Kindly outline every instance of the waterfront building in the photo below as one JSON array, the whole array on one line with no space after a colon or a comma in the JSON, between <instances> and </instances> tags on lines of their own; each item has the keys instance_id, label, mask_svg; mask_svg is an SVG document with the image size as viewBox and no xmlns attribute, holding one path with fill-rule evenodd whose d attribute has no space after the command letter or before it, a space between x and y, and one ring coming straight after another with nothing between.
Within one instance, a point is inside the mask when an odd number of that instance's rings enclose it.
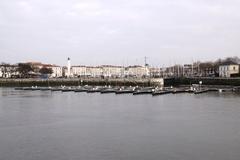
<instances>
[{"instance_id":1,"label":"waterfront building","mask_svg":"<svg viewBox=\"0 0 240 160\"><path fill-rule=\"evenodd\" d=\"M152 67L153 68L149 68L150 72L150 76L153 77L160 77L161 75L161 69L160 68Z\"/></svg>"},{"instance_id":2,"label":"waterfront building","mask_svg":"<svg viewBox=\"0 0 240 160\"><path fill-rule=\"evenodd\" d=\"M71 69L71 73L73 76L74 77L98 77L102 76L102 67L88 66L72 66Z\"/></svg>"},{"instance_id":3,"label":"waterfront building","mask_svg":"<svg viewBox=\"0 0 240 160\"><path fill-rule=\"evenodd\" d=\"M0 78L8 78L17 77L19 75L17 67L17 65L3 64L1 64L0 67Z\"/></svg>"},{"instance_id":4,"label":"waterfront building","mask_svg":"<svg viewBox=\"0 0 240 160\"><path fill-rule=\"evenodd\" d=\"M63 76L63 69L61 66L53 65L52 65L48 68L51 68L53 72L52 73L50 77L54 78L58 78Z\"/></svg>"},{"instance_id":5,"label":"waterfront building","mask_svg":"<svg viewBox=\"0 0 240 160\"><path fill-rule=\"evenodd\" d=\"M183 76L188 77L200 76L199 75L199 64L197 63L195 64L184 64L183 67L182 71L183 69Z\"/></svg>"},{"instance_id":6,"label":"waterfront building","mask_svg":"<svg viewBox=\"0 0 240 160\"><path fill-rule=\"evenodd\" d=\"M219 67L219 77L225 77L227 78L239 76L239 64L231 62L226 62L228 63L222 63Z\"/></svg>"},{"instance_id":7,"label":"waterfront building","mask_svg":"<svg viewBox=\"0 0 240 160\"><path fill-rule=\"evenodd\" d=\"M148 67L146 66L142 66L136 65L134 66L130 66L126 68L126 71L127 75L125 76L134 77L139 77L137 78L148 77L150 75L150 71Z\"/></svg>"},{"instance_id":8,"label":"waterfront building","mask_svg":"<svg viewBox=\"0 0 240 160\"><path fill-rule=\"evenodd\" d=\"M105 77L119 78L124 76L124 67L120 66L107 65L104 65L100 66L102 69L102 76Z\"/></svg>"},{"instance_id":9,"label":"waterfront building","mask_svg":"<svg viewBox=\"0 0 240 160\"><path fill-rule=\"evenodd\" d=\"M87 75L87 67L85 66L73 66L72 65L71 70L73 77L83 77Z\"/></svg>"},{"instance_id":10,"label":"waterfront building","mask_svg":"<svg viewBox=\"0 0 240 160\"><path fill-rule=\"evenodd\" d=\"M213 77L217 76L218 72L218 67L215 66L214 63L210 62L206 62L204 63L200 63L199 68L199 75L202 77Z\"/></svg>"},{"instance_id":11,"label":"waterfront building","mask_svg":"<svg viewBox=\"0 0 240 160\"><path fill-rule=\"evenodd\" d=\"M89 77L93 77L97 78L103 76L103 70L101 66L87 66L86 69L86 75Z\"/></svg>"},{"instance_id":12,"label":"waterfront building","mask_svg":"<svg viewBox=\"0 0 240 160\"><path fill-rule=\"evenodd\" d=\"M38 74L41 68L47 68L52 69L52 74L50 76L51 78L55 78L62 77L63 75L63 67L57 65L51 64L44 64L40 62L27 62L26 64L32 65L31 66L33 69L33 74Z\"/></svg>"}]
</instances>

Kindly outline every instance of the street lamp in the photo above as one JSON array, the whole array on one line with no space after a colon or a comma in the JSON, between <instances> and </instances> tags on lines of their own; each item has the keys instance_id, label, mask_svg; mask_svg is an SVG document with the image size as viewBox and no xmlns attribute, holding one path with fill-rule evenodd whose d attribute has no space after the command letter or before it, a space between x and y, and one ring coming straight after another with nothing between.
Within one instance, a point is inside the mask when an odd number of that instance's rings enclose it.
<instances>
[{"instance_id":1,"label":"street lamp","mask_svg":"<svg viewBox=\"0 0 240 160\"><path fill-rule=\"evenodd\" d=\"M199 81L200 89L201 90L202 81Z\"/></svg>"}]
</instances>

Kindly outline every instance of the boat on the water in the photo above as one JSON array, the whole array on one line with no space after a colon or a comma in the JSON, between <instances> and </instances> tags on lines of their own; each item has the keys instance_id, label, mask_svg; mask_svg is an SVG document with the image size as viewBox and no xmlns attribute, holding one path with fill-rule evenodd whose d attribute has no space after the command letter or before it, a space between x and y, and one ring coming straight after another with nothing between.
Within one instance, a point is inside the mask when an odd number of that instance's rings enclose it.
<instances>
[{"instance_id":1,"label":"boat on the water","mask_svg":"<svg viewBox=\"0 0 240 160\"><path fill-rule=\"evenodd\" d=\"M133 95L139 95L148 94L152 94L155 90L155 89L151 87L147 87L145 88L139 89L133 92Z\"/></svg>"},{"instance_id":2,"label":"boat on the water","mask_svg":"<svg viewBox=\"0 0 240 160\"><path fill-rule=\"evenodd\" d=\"M24 87L23 90L32 90L32 87Z\"/></svg>"},{"instance_id":3,"label":"boat on the water","mask_svg":"<svg viewBox=\"0 0 240 160\"><path fill-rule=\"evenodd\" d=\"M32 91L36 91L41 89L42 88L36 87L32 87Z\"/></svg>"},{"instance_id":4,"label":"boat on the water","mask_svg":"<svg viewBox=\"0 0 240 160\"><path fill-rule=\"evenodd\" d=\"M189 92L185 89L176 89L171 92L174 94L185 93Z\"/></svg>"},{"instance_id":5,"label":"boat on the water","mask_svg":"<svg viewBox=\"0 0 240 160\"><path fill-rule=\"evenodd\" d=\"M42 87L33 86L31 87L23 87L22 90L27 90L34 91L42 89L40 88Z\"/></svg>"},{"instance_id":6,"label":"boat on the water","mask_svg":"<svg viewBox=\"0 0 240 160\"><path fill-rule=\"evenodd\" d=\"M38 90L45 91L50 91L51 89L51 87L42 87Z\"/></svg>"},{"instance_id":7,"label":"boat on the water","mask_svg":"<svg viewBox=\"0 0 240 160\"><path fill-rule=\"evenodd\" d=\"M73 91L75 92L89 92L87 91L93 88L94 87L90 86L80 86Z\"/></svg>"},{"instance_id":8,"label":"boat on the water","mask_svg":"<svg viewBox=\"0 0 240 160\"><path fill-rule=\"evenodd\" d=\"M194 91L194 94L200 94L208 92L208 89L204 89L202 90L198 90Z\"/></svg>"},{"instance_id":9,"label":"boat on the water","mask_svg":"<svg viewBox=\"0 0 240 160\"><path fill-rule=\"evenodd\" d=\"M25 88L23 87L15 87L14 90L23 90Z\"/></svg>"},{"instance_id":10,"label":"boat on the water","mask_svg":"<svg viewBox=\"0 0 240 160\"><path fill-rule=\"evenodd\" d=\"M65 87L60 91L65 92L71 92L75 91L75 88L71 87Z\"/></svg>"},{"instance_id":11,"label":"boat on the water","mask_svg":"<svg viewBox=\"0 0 240 160\"><path fill-rule=\"evenodd\" d=\"M130 87L124 88L126 87L121 87L117 90L116 90L115 94L127 94L132 93L138 89L135 87Z\"/></svg>"},{"instance_id":12,"label":"boat on the water","mask_svg":"<svg viewBox=\"0 0 240 160\"><path fill-rule=\"evenodd\" d=\"M231 90L234 92L240 92L240 86L236 86L238 87L235 87Z\"/></svg>"},{"instance_id":13,"label":"boat on the water","mask_svg":"<svg viewBox=\"0 0 240 160\"><path fill-rule=\"evenodd\" d=\"M105 89L105 87L101 87L97 86L95 87L93 87L87 90L87 93L93 93L100 92Z\"/></svg>"},{"instance_id":14,"label":"boat on the water","mask_svg":"<svg viewBox=\"0 0 240 160\"><path fill-rule=\"evenodd\" d=\"M171 90L157 90L152 93L153 96L162 95L173 93L173 91Z\"/></svg>"},{"instance_id":15,"label":"boat on the water","mask_svg":"<svg viewBox=\"0 0 240 160\"><path fill-rule=\"evenodd\" d=\"M107 89L102 89L100 92L101 94L114 93L118 90L115 88L105 88Z\"/></svg>"},{"instance_id":16,"label":"boat on the water","mask_svg":"<svg viewBox=\"0 0 240 160\"><path fill-rule=\"evenodd\" d=\"M63 88L62 87L59 87L55 88L51 88L51 91L55 92L59 91L62 91Z\"/></svg>"}]
</instances>

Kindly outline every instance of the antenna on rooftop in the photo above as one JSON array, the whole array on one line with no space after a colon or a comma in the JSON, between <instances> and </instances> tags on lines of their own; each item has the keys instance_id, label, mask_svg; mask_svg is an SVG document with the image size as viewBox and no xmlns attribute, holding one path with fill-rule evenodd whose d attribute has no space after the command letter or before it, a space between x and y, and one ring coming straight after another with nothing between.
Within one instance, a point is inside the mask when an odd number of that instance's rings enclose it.
<instances>
[{"instance_id":1,"label":"antenna on rooftop","mask_svg":"<svg viewBox=\"0 0 240 160\"><path fill-rule=\"evenodd\" d=\"M144 59L145 66L148 66L149 64L147 62L148 57L145 56Z\"/></svg>"}]
</instances>

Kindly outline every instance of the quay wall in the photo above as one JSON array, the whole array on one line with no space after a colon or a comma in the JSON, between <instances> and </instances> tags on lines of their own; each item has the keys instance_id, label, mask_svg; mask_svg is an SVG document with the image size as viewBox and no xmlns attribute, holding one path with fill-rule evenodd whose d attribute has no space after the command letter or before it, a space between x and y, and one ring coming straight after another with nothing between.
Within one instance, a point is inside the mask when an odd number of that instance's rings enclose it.
<instances>
[{"instance_id":1,"label":"quay wall","mask_svg":"<svg viewBox=\"0 0 240 160\"><path fill-rule=\"evenodd\" d=\"M199 84L200 81L202 81L202 84L205 85L213 85L234 86L240 86L240 78L219 78L201 77L196 77L192 78L169 78L164 80L165 87L166 86L173 86L184 85Z\"/></svg>"},{"instance_id":2,"label":"quay wall","mask_svg":"<svg viewBox=\"0 0 240 160\"><path fill-rule=\"evenodd\" d=\"M0 87L21 87L42 86L59 86L63 85L68 86L91 85L96 85L103 86L107 85L116 86L145 86L143 87L152 86L163 86L162 82L161 85L158 80L148 79L150 78L140 79L136 78L124 79L113 79L107 78L109 79L93 78L87 78L85 79L0 79ZM240 86L240 78L200 78L196 77L198 78L168 78L164 79L164 86L175 86L184 85L199 84L199 80L200 82L201 80L203 85L215 85L236 86Z\"/></svg>"},{"instance_id":3,"label":"quay wall","mask_svg":"<svg viewBox=\"0 0 240 160\"><path fill-rule=\"evenodd\" d=\"M158 81L153 81L150 79L133 79L135 78L127 79L114 79L106 78L108 79L96 78L89 78L83 79L75 78L73 79L0 79L0 87L22 87L41 86L62 86L60 85L69 86L89 85L96 85L103 86L107 85L116 86L146 86L144 87L151 86L155 86L164 85L159 83Z\"/></svg>"}]
</instances>

